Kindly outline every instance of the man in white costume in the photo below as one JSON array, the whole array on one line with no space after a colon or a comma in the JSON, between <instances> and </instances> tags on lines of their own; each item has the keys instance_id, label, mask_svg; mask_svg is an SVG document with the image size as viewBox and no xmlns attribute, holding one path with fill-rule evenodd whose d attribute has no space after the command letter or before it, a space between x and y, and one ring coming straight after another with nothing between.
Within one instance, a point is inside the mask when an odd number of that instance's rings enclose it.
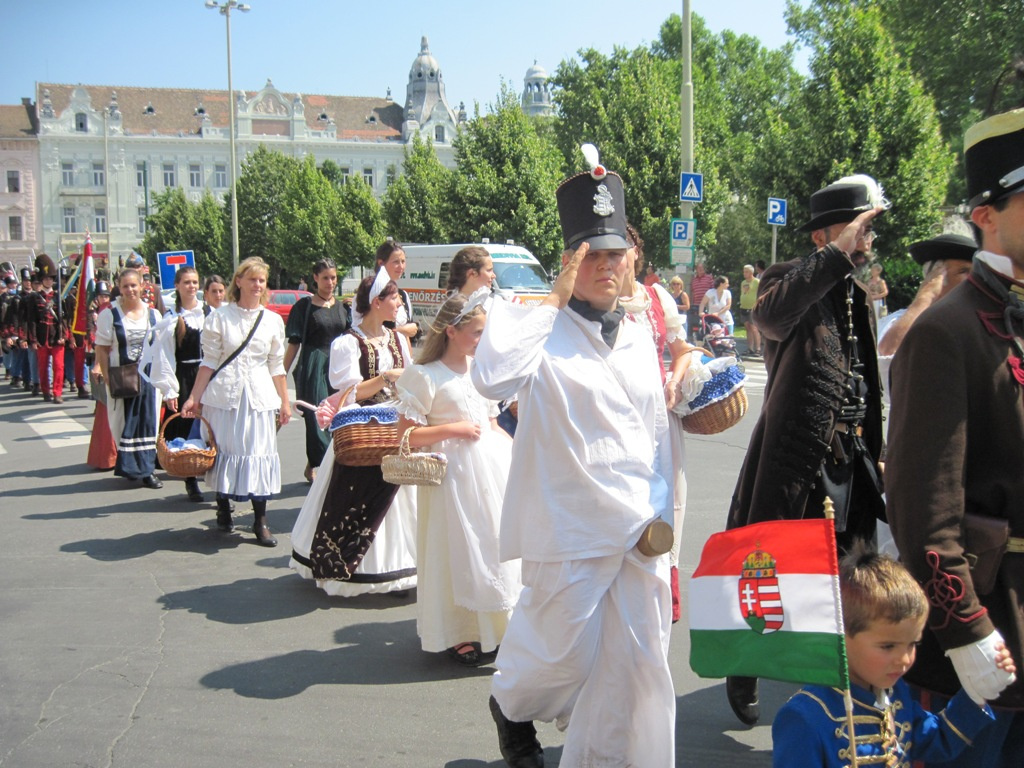
<instances>
[{"instance_id":1,"label":"man in white costume","mask_svg":"<svg viewBox=\"0 0 1024 768\"><path fill-rule=\"evenodd\" d=\"M675 696L667 660L671 607L668 555L645 556L636 546L673 519L672 468L667 416L656 352L650 335L635 323L625 322L617 298L627 270L626 214L621 179L596 164L591 171L571 177L558 188L557 198L565 245L562 271L541 307L530 308L499 301L493 304L471 372L475 386L495 401L519 395L519 420L503 509L500 544L502 561L522 557L523 590L497 655L490 707L497 726L502 757L511 768L540 768L545 762L532 720L553 721L567 732L561 766L638 766L660 768L674 765Z\"/></svg>"}]
</instances>

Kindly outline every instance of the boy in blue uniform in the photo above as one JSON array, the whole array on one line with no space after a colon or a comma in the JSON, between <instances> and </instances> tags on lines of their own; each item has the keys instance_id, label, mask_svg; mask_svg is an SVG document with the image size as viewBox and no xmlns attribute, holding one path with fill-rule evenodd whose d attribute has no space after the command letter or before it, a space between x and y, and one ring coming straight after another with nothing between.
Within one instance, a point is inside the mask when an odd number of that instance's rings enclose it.
<instances>
[{"instance_id":1,"label":"boy in blue uniform","mask_svg":"<svg viewBox=\"0 0 1024 768\"><path fill-rule=\"evenodd\" d=\"M928 612L928 602L922 589L901 564L889 558L857 547L841 561L840 580L856 743L856 761L851 758L843 691L813 684L798 691L778 713L773 724L773 766L802 768L862 765L908 768L914 760L947 760L956 757L995 717L984 700L974 700L962 689L938 715L925 710L913 700L908 685L900 678L912 666ZM995 663L1006 672L1014 673L1014 662L1004 645L999 651Z\"/></svg>"}]
</instances>

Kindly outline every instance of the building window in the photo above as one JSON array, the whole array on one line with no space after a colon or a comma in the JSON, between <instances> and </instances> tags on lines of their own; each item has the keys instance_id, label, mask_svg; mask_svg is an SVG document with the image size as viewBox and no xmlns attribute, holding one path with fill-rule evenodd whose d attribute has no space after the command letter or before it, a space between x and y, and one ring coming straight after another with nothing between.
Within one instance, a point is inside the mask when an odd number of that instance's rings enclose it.
<instances>
[{"instance_id":1,"label":"building window","mask_svg":"<svg viewBox=\"0 0 1024 768\"><path fill-rule=\"evenodd\" d=\"M74 166L72 162L61 162L62 178L62 184L65 186L74 186Z\"/></svg>"},{"instance_id":2,"label":"building window","mask_svg":"<svg viewBox=\"0 0 1024 768\"><path fill-rule=\"evenodd\" d=\"M75 210L74 206L65 206L63 209L63 229L64 233L75 233L77 229Z\"/></svg>"},{"instance_id":3,"label":"building window","mask_svg":"<svg viewBox=\"0 0 1024 768\"><path fill-rule=\"evenodd\" d=\"M435 126L435 141L440 142L445 142L445 130L444 126Z\"/></svg>"},{"instance_id":4,"label":"building window","mask_svg":"<svg viewBox=\"0 0 1024 768\"><path fill-rule=\"evenodd\" d=\"M145 162L138 162L136 165L136 187L143 188L147 186L146 181L147 171Z\"/></svg>"},{"instance_id":5,"label":"building window","mask_svg":"<svg viewBox=\"0 0 1024 768\"><path fill-rule=\"evenodd\" d=\"M389 188L395 181L396 179L396 170L394 166L390 166L387 170L386 177L386 183Z\"/></svg>"},{"instance_id":6,"label":"building window","mask_svg":"<svg viewBox=\"0 0 1024 768\"><path fill-rule=\"evenodd\" d=\"M103 187L105 184L105 170L103 164L99 163L92 163L92 182L94 187Z\"/></svg>"},{"instance_id":7,"label":"building window","mask_svg":"<svg viewBox=\"0 0 1024 768\"><path fill-rule=\"evenodd\" d=\"M350 176L350 167L345 166L340 168L341 174L341 184L347 184Z\"/></svg>"},{"instance_id":8,"label":"building window","mask_svg":"<svg viewBox=\"0 0 1024 768\"><path fill-rule=\"evenodd\" d=\"M88 118L85 112L78 112L75 117L75 130L78 132L88 132Z\"/></svg>"},{"instance_id":9,"label":"building window","mask_svg":"<svg viewBox=\"0 0 1024 768\"><path fill-rule=\"evenodd\" d=\"M189 164L189 183L191 188L200 188L202 185L202 176L200 164Z\"/></svg>"},{"instance_id":10,"label":"building window","mask_svg":"<svg viewBox=\"0 0 1024 768\"><path fill-rule=\"evenodd\" d=\"M23 234L22 221L22 217L18 216L10 216L8 220L9 230L9 239L12 241L20 241L24 239Z\"/></svg>"},{"instance_id":11,"label":"building window","mask_svg":"<svg viewBox=\"0 0 1024 768\"><path fill-rule=\"evenodd\" d=\"M372 188L374 185L374 172L373 168L364 168L363 173L363 177L365 182Z\"/></svg>"},{"instance_id":12,"label":"building window","mask_svg":"<svg viewBox=\"0 0 1024 768\"><path fill-rule=\"evenodd\" d=\"M20 193L20 172L16 170L8 170L6 175L7 177L7 193Z\"/></svg>"},{"instance_id":13,"label":"building window","mask_svg":"<svg viewBox=\"0 0 1024 768\"><path fill-rule=\"evenodd\" d=\"M146 209L143 205L137 208L138 227L137 227L139 235L144 235L146 232Z\"/></svg>"},{"instance_id":14,"label":"building window","mask_svg":"<svg viewBox=\"0 0 1024 768\"><path fill-rule=\"evenodd\" d=\"M214 172L214 188L223 189L228 187L226 164L216 164Z\"/></svg>"},{"instance_id":15,"label":"building window","mask_svg":"<svg viewBox=\"0 0 1024 768\"><path fill-rule=\"evenodd\" d=\"M96 207L94 214L94 231L100 233L107 232L107 220L106 209L103 207Z\"/></svg>"},{"instance_id":16,"label":"building window","mask_svg":"<svg viewBox=\"0 0 1024 768\"><path fill-rule=\"evenodd\" d=\"M163 179L163 185L168 188L176 186L175 168L173 163L164 163L162 167Z\"/></svg>"}]
</instances>

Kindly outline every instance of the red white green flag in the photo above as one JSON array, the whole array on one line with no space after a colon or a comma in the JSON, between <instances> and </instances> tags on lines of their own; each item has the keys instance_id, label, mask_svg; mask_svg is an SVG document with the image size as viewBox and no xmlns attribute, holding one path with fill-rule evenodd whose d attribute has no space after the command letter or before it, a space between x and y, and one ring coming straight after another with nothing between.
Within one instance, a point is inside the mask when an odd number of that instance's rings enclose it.
<instances>
[{"instance_id":1,"label":"red white green flag","mask_svg":"<svg viewBox=\"0 0 1024 768\"><path fill-rule=\"evenodd\" d=\"M700 677L746 676L848 688L848 678L838 579L838 561L832 519L761 522L710 536L689 586L690 665Z\"/></svg>"}]
</instances>

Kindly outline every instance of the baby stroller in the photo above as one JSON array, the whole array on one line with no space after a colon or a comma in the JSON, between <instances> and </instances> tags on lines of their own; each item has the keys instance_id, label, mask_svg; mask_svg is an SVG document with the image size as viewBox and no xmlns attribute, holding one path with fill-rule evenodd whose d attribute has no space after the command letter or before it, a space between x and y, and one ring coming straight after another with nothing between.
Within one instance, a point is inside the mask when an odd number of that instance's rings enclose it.
<instances>
[{"instance_id":1,"label":"baby stroller","mask_svg":"<svg viewBox=\"0 0 1024 768\"><path fill-rule=\"evenodd\" d=\"M737 347L735 337L728 334L728 327L717 315L706 314L701 317L701 323L698 333L698 340L702 342L704 347L715 357L734 357L743 371L742 360Z\"/></svg>"}]
</instances>

